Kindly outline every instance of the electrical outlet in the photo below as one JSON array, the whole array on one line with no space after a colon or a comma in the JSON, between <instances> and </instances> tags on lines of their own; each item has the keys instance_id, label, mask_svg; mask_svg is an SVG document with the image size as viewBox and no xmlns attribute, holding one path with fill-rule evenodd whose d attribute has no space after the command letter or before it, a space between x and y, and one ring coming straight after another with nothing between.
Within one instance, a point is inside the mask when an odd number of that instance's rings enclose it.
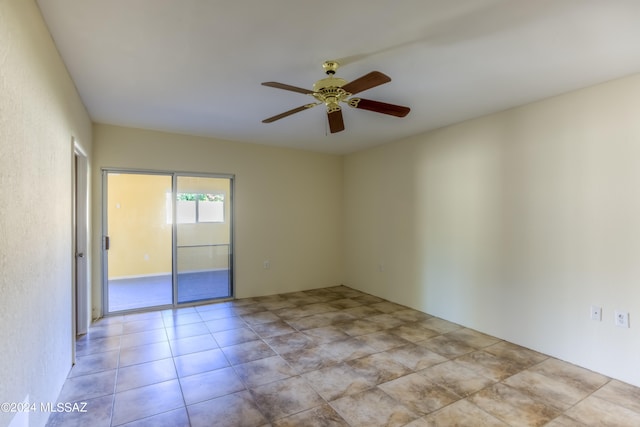
<instances>
[{"instance_id":1,"label":"electrical outlet","mask_svg":"<svg viewBox=\"0 0 640 427\"><path fill-rule=\"evenodd\" d=\"M270 261L266 260L265 260L263 264L263 268L267 270L270 269Z\"/></svg>"},{"instance_id":2,"label":"electrical outlet","mask_svg":"<svg viewBox=\"0 0 640 427\"><path fill-rule=\"evenodd\" d=\"M601 321L602 319L602 308L597 306L591 306L590 313L590 318L593 320L597 321Z\"/></svg>"},{"instance_id":3,"label":"electrical outlet","mask_svg":"<svg viewBox=\"0 0 640 427\"><path fill-rule=\"evenodd\" d=\"M615 313L615 325L621 327L625 328L629 328L630 327L629 322L629 313L627 312L620 311L616 310Z\"/></svg>"}]
</instances>

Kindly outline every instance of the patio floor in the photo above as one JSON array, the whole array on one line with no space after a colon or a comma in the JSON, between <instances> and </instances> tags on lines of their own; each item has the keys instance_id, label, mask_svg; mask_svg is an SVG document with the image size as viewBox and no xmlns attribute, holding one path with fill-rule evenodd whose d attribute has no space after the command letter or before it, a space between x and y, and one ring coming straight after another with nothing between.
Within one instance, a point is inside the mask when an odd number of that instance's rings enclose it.
<instances>
[{"instance_id":1,"label":"patio floor","mask_svg":"<svg viewBox=\"0 0 640 427\"><path fill-rule=\"evenodd\" d=\"M163 275L134 278L109 280L109 312L111 312L167 305L172 304L172 284L171 275L165 274ZM214 271L178 273L178 302L182 303L230 297L231 293L229 270L218 270Z\"/></svg>"}]
</instances>

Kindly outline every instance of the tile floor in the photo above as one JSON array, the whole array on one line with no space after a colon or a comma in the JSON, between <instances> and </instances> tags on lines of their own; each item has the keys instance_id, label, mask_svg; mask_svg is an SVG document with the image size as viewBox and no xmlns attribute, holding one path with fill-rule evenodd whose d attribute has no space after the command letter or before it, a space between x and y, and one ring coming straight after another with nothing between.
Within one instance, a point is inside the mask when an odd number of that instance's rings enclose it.
<instances>
[{"instance_id":1,"label":"tile floor","mask_svg":"<svg viewBox=\"0 0 640 427\"><path fill-rule=\"evenodd\" d=\"M87 402L86 413L53 413L48 426L305 426L583 426L640 426L640 389L547 356L343 286L178 309L105 318L95 323L77 345L77 360L59 396L59 402Z\"/></svg>"}]
</instances>

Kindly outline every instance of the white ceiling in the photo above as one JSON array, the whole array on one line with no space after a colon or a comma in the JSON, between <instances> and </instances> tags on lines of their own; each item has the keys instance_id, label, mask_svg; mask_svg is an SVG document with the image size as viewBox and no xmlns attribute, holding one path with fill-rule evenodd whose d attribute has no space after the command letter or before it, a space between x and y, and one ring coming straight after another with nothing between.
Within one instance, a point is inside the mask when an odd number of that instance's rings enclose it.
<instances>
[{"instance_id":1,"label":"white ceiling","mask_svg":"<svg viewBox=\"0 0 640 427\"><path fill-rule=\"evenodd\" d=\"M619 77L640 72L640 1L634 0L134 0L37 0L46 22L93 121L97 122L335 153L347 153ZM308 95L261 86L261 82L274 81L307 88L324 76L321 62L335 58L343 64L336 75L350 81L376 69L392 77L391 82L359 94L366 98L408 106L413 110L405 119L344 107L345 131L330 135L322 106L301 112L268 125L260 120L313 101Z\"/></svg>"}]
</instances>

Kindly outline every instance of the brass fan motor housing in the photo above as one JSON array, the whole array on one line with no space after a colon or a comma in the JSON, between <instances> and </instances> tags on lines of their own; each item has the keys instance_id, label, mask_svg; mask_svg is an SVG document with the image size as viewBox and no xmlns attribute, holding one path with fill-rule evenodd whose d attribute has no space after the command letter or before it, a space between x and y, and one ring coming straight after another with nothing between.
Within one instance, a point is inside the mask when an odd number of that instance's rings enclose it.
<instances>
[{"instance_id":1,"label":"brass fan motor housing","mask_svg":"<svg viewBox=\"0 0 640 427\"><path fill-rule=\"evenodd\" d=\"M347 83L346 80L331 76L318 81L313 86L314 91L312 95L319 101L325 104L327 108L327 112L339 111L341 108L338 103L345 101L345 100L352 95L340 87Z\"/></svg>"},{"instance_id":2,"label":"brass fan motor housing","mask_svg":"<svg viewBox=\"0 0 640 427\"><path fill-rule=\"evenodd\" d=\"M333 77L339 65L339 63L335 61L327 61L323 63L323 68L329 77L316 81L313 86L313 96L319 101L325 104L328 112L329 113L341 110L340 103L345 101L352 95L341 88L348 82L341 78Z\"/></svg>"}]
</instances>

